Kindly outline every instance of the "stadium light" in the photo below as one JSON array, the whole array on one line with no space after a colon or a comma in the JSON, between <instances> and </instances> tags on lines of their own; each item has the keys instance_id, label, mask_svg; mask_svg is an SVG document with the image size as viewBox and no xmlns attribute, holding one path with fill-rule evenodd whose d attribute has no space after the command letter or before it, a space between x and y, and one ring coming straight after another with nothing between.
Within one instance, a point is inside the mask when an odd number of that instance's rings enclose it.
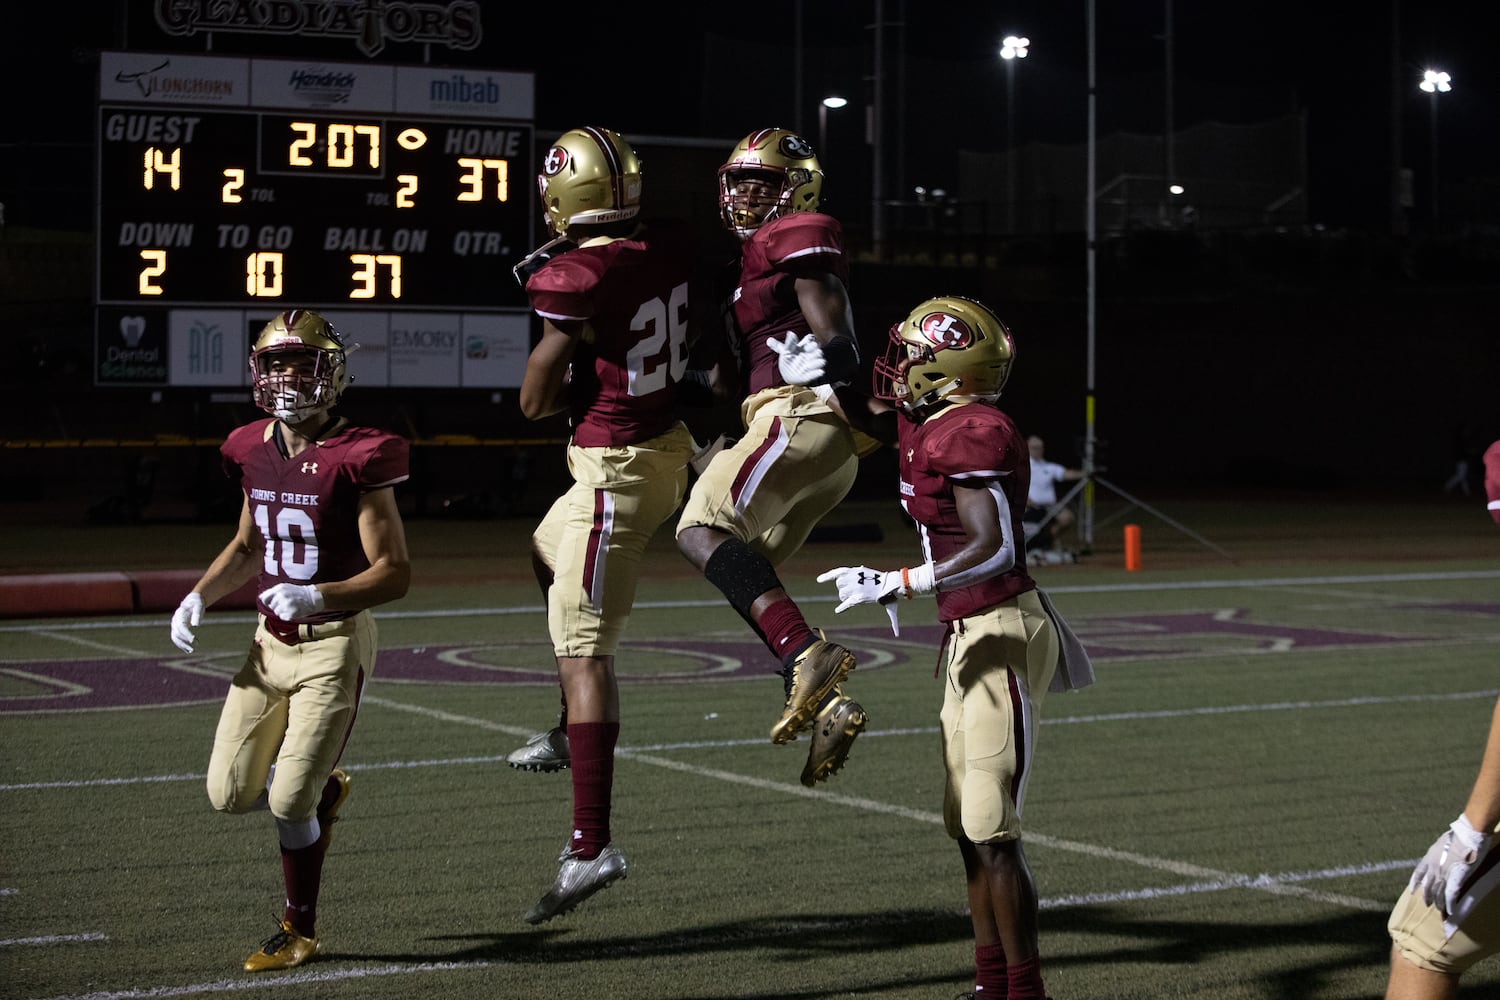
<instances>
[{"instance_id":1,"label":"stadium light","mask_svg":"<svg viewBox=\"0 0 1500 1000\"><path fill-rule=\"evenodd\" d=\"M1431 202L1431 217L1434 223L1438 218L1438 94L1451 92L1451 76L1446 72L1429 68L1424 71L1423 78L1419 84L1419 89L1427 93L1430 100L1430 147L1431 157L1430 172Z\"/></svg>"},{"instance_id":2,"label":"stadium light","mask_svg":"<svg viewBox=\"0 0 1500 1000\"><path fill-rule=\"evenodd\" d=\"M836 110L847 106L848 102L846 98L831 95L824 98L820 103L818 111L819 119L819 143L817 152L826 164L827 144L827 116L830 109Z\"/></svg>"},{"instance_id":3,"label":"stadium light","mask_svg":"<svg viewBox=\"0 0 1500 1000\"><path fill-rule=\"evenodd\" d=\"M1016 176L1019 158L1015 140L1016 124L1016 88L1015 68L1017 61L1028 57L1031 41L1028 37L1011 34L1003 37L999 54L1006 69L1006 122L1007 144L1006 188L1007 192L1006 208L1007 232L1013 234L1016 228L1015 211L1016 189Z\"/></svg>"}]
</instances>

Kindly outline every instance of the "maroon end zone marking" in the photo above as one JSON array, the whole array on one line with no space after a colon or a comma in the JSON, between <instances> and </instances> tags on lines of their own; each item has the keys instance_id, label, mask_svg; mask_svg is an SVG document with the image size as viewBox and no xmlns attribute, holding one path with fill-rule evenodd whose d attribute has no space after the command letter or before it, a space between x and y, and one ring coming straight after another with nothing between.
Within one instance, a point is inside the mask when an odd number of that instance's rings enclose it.
<instances>
[{"instance_id":1,"label":"maroon end zone marking","mask_svg":"<svg viewBox=\"0 0 1500 1000\"><path fill-rule=\"evenodd\" d=\"M1244 652L1268 652L1422 641L1371 633L1260 624L1241 619L1242 610L1158 614L1081 616L1071 621L1095 660L1161 658L1225 652L1224 637L1240 637ZM32 697L0 697L0 714L135 707L220 701L230 680L174 669L156 660L95 660L12 665L10 669L59 682L56 690L39 681ZM756 641L696 639L623 641L620 653L622 684L644 684L775 676L777 665L764 647ZM423 647L380 651L372 679L377 691L382 681L464 684L556 683L556 676L547 647L537 643L520 651L516 659L537 664L534 671L453 664L439 656L454 649L494 647ZM907 626L901 639L927 649L886 646L884 627L862 626L838 635L858 656L876 647L893 656L892 668L913 664L930 672L943 631L939 625ZM662 649L683 655L683 668L669 676L630 673L629 659L657 656ZM734 671L711 670L712 662L704 653L740 661ZM1500 605L1451 605L1446 609L1500 614ZM1206 636L1214 640L1210 647L1196 641ZM691 664L700 655L697 678Z\"/></svg>"}]
</instances>

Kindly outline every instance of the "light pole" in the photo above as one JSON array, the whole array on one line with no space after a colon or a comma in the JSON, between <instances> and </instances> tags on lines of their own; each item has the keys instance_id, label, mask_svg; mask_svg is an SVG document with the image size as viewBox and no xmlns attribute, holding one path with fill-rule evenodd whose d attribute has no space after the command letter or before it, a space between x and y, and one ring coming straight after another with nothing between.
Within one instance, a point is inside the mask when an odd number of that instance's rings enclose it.
<instances>
[{"instance_id":1,"label":"light pole","mask_svg":"<svg viewBox=\"0 0 1500 1000\"><path fill-rule=\"evenodd\" d=\"M1016 227L1016 176L1019 157L1015 141L1016 103L1016 91L1015 72L1016 61L1028 57L1030 39L1024 36L1009 35L1002 39L999 55L1004 62L1006 75L1007 185L1006 217L1008 233L1014 234Z\"/></svg>"},{"instance_id":2,"label":"light pole","mask_svg":"<svg viewBox=\"0 0 1500 1000\"><path fill-rule=\"evenodd\" d=\"M847 99L839 96L827 96L821 102L818 110L819 140L817 151L821 162L827 163L827 116L830 109L836 110L845 107L848 103Z\"/></svg>"},{"instance_id":3,"label":"light pole","mask_svg":"<svg viewBox=\"0 0 1500 1000\"><path fill-rule=\"evenodd\" d=\"M1430 173L1431 197L1431 218L1435 224L1439 216L1438 187L1438 94L1451 91L1451 76L1446 72L1426 69L1418 88L1429 94L1430 100L1431 158Z\"/></svg>"}]
</instances>

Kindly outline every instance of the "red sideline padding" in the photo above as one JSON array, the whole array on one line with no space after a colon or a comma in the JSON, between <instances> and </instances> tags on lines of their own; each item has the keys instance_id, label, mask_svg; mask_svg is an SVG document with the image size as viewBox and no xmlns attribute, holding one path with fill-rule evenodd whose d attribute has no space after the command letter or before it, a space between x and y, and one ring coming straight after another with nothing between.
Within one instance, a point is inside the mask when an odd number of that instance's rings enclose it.
<instances>
[{"instance_id":1,"label":"red sideline padding","mask_svg":"<svg viewBox=\"0 0 1500 1000\"><path fill-rule=\"evenodd\" d=\"M131 574L119 572L21 575L0 576L0 616L9 618L144 613L174 610L201 575L201 571L183 570L179 571L147 571ZM256 582L252 580L234 593L216 603L215 609L251 609L255 608Z\"/></svg>"},{"instance_id":2,"label":"red sideline padding","mask_svg":"<svg viewBox=\"0 0 1500 1000\"><path fill-rule=\"evenodd\" d=\"M201 570L164 570L160 571L142 571L131 574L135 589L135 610L142 613L175 610L202 575ZM222 610L255 609L257 592L257 580L253 578L238 590L215 603L213 608Z\"/></svg>"}]
</instances>

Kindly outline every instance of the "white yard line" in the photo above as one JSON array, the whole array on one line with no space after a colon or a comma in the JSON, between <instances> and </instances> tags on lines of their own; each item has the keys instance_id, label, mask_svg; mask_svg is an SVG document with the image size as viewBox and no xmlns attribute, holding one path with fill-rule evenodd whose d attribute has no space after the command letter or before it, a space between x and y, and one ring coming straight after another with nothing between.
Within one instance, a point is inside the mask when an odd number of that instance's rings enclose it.
<instances>
[{"instance_id":1,"label":"white yard line","mask_svg":"<svg viewBox=\"0 0 1500 1000\"><path fill-rule=\"evenodd\" d=\"M1048 594L1134 593L1191 590L1284 588L1289 587L1500 579L1500 570L1458 571L1311 577L1285 577L1183 581L1151 581L1089 585L1046 586ZM485 616L508 616L545 613L545 607L539 604L492 608L412 610L378 610L377 615L383 620L407 620ZM128 619L0 626L0 633L14 632L75 631L121 628L153 628L167 630L169 623L161 617L150 619L136 617ZM686 601L636 601L633 606L636 610L706 608L724 606L720 598ZM209 611L203 626L252 623L256 617L245 613L221 614ZM798 603L834 603L836 596L820 592L794 596Z\"/></svg>"}]
</instances>

